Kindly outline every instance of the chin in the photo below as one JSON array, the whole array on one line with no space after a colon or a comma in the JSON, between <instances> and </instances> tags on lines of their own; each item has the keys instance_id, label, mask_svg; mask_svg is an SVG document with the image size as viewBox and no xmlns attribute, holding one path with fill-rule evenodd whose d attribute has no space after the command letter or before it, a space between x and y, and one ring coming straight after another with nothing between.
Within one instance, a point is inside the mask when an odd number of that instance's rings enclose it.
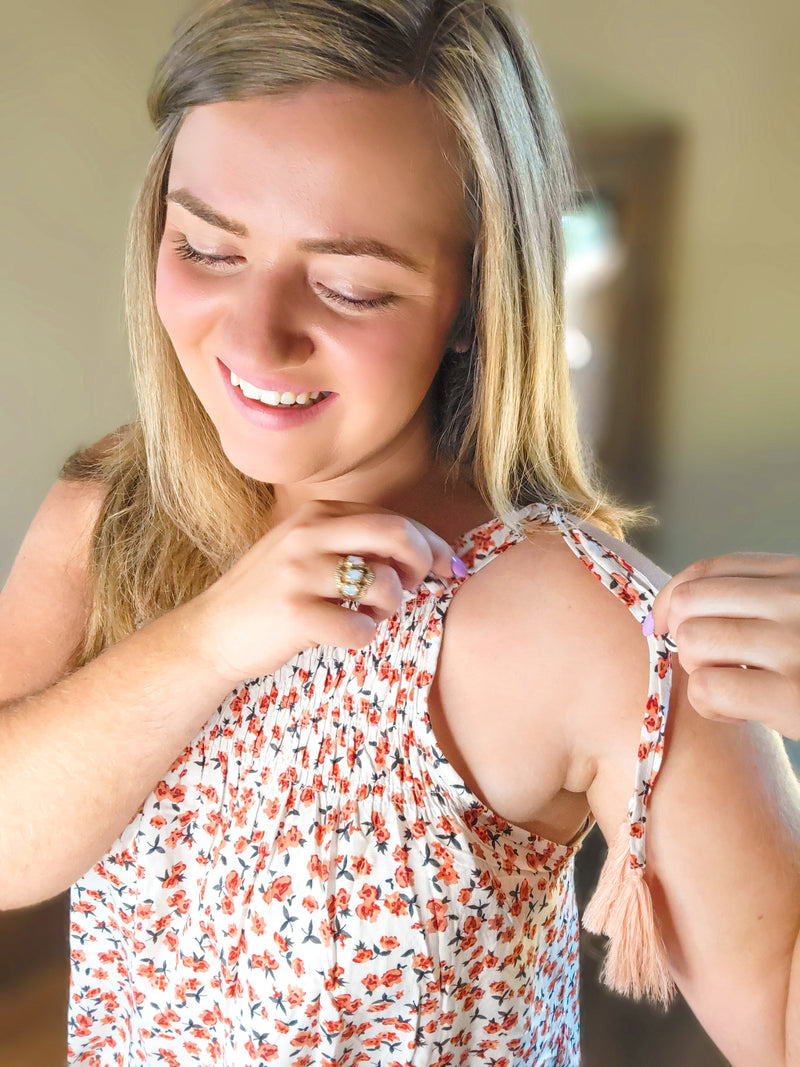
<instances>
[{"instance_id":1,"label":"chin","mask_svg":"<svg viewBox=\"0 0 800 1067\"><path fill-rule=\"evenodd\" d=\"M289 457L277 457L273 455L259 454L255 449L245 447L241 442L229 442L221 438L222 450L233 467L246 477L268 485L281 484L291 484L302 481L309 477L313 472L300 466Z\"/></svg>"}]
</instances>

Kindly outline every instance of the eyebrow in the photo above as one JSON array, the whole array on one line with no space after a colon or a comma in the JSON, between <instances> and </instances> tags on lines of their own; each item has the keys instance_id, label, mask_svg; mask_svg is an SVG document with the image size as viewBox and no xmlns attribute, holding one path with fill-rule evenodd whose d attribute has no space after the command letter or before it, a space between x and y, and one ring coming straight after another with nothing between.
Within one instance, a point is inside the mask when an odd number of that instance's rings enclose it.
<instances>
[{"instance_id":1,"label":"eyebrow","mask_svg":"<svg viewBox=\"0 0 800 1067\"><path fill-rule=\"evenodd\" d=\"M356 256L367 256L391 262L418 273L425 273L422 264L408 254L374 238L353 238L305 239L298 242L298 248L311 253ZM165 201L178 204L206 223L241 238L249 238L249 231L245 225L220 213L185 188L168 191Z\"/></svg>"}]
</instances>

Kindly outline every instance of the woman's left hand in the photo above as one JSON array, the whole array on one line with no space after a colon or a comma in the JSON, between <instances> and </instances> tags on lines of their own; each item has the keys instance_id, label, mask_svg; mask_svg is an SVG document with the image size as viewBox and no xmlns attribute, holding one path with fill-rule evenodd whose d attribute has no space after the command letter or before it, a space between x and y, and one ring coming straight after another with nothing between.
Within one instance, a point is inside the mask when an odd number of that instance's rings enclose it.
<instances>
[{"instance_id":1,"label":"woman's left hand","mask_svg":"<svg viewBox=\"0 0 800 1067\"><path fill-rule=\"evenodd\" d=\"M708 719L731 721L758 721L795 740L800 739L800 557L757 553L737 553L695 562L672 578L654 600L653 619L656 634L669 633L676 645L680 663L688 676L688 699L697 712Z\"/></svg>"}]
</instances>

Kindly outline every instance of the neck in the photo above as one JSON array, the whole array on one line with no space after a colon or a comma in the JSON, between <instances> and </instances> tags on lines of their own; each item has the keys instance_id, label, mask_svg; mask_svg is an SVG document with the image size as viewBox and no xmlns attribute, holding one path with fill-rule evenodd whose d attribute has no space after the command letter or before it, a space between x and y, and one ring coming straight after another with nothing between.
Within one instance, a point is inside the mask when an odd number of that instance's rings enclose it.
<instances>
[{"instance_id":1,"label":"neck","mask_svg":"<svg viewBox=\"0 0 800 1067\"><path fill-rule=\"evenodd\" d=\"M368 464L330 481L274 486L274 503L271 515L271 526L289 518L304 504L313 500L334 500L351 502L393 511L423 523L452 543L460 534L491 518L491 512L475 489L462 477L452 473L449 464L434 459L430 441L426 438L424 445L411 453L406 449L392 457L384 456L372 466Z\"/></svg>"}]
</instances>

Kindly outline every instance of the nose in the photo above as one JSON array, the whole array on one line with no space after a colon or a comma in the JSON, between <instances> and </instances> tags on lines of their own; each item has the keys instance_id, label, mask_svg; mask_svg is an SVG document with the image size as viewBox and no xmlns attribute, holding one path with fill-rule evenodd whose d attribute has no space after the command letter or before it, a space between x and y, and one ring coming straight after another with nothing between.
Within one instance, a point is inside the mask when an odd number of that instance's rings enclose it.
<instances>
[{"instance_id":1,"label":"nose","mask_svg":"<svg viewBox=\"0 0 800 1067\"><path fill-rule=\"evenodd\" d=\"M305 308L306 294L300 291L300 282L280 275L278 271L256 271L232 292L222 330L222 351L219 356L229 365L233 365L242 376L247 377L249 371L265 373L272 369L285 369L304 364L313 355L314 343L308 331L308 316Z\"/></svg>"}]
</instances>

